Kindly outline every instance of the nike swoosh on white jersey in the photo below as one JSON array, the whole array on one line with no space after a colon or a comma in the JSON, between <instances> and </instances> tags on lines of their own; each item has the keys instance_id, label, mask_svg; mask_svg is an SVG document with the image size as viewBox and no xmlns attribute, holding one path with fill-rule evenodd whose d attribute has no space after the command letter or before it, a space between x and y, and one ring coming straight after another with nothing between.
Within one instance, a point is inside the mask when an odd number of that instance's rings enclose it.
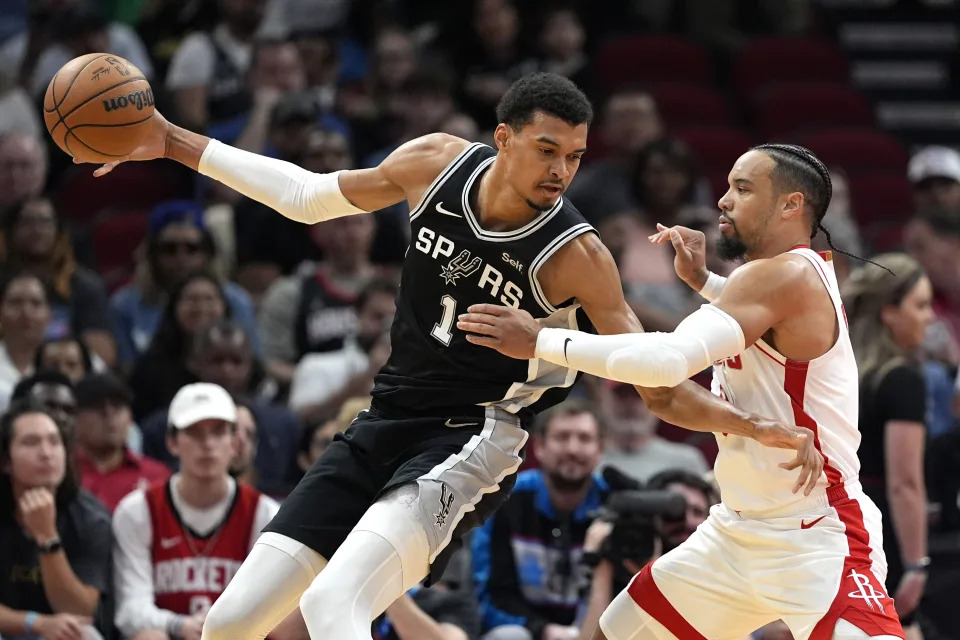
<instances>
[{"instance_id":1,"label":"nike swoosh on white jersey","mask_svg":"<svg viewBox=\"0 0 960 640\"><path fill-rule=\"evenodd\" d=\"M451 211L447 210L442 207L443 202L442 201L436 204L436 209L438 213L449 216L461 218L464 217L460 214L458 214Z\"/></svg>"},{"instance_id":2,"label":"nike swoosh on white jersey","mask_svg":"<svg viewBox=\"0 0 960 640\"><path fill-rule=\"evenodd\" d=\"M470 426L474 426L478 423L474 422L458 423L454 423L449 419L445 421L445 426L452 428L457 428Z\"/></svg>"}]
</instances>

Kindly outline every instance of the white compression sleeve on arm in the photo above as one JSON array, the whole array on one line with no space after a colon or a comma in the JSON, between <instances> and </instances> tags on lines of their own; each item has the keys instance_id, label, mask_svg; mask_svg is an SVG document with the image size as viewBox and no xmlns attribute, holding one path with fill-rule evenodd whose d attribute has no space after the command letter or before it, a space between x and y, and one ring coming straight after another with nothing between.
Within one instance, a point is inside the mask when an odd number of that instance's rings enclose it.
<instances>
[{"instance_id":1,"label":"white compression sleeve on arm","mask_svg":"<svg viewBox=\"0 0 960 640\"><path fill-rule=\"evenodd\" d=\"M726 282L726 277L721 276L713 272L710 272L707 281L699 292L700 295L708 301L711 302L718 298Z\"/></svg>"},{"instance_id":2,"label":"white compression sleeve on arm","mask_svg":"<svg viewBox=\"0 0 960 640\"><path fill-rule=\"evenodd\" d=\"M202 154L198 168L199 173L217 180L246 196L269 206L290 219L307 224L311 224L339 217L367 212L351 204L339 189L339 172L324 174L313 173L290 163L241 150L212 139Z\"/></svg>"},{"instance_id":3,"label":"white compression sleeve on arm","mask_svg":"<svg viewBox=\"0 0 960 640\"><path fill-rule=\"evenodd\" d=\"M536 356L557 364L565 365L590 374L644 387L673 387L717 361L739 354L746 347L742 329L733 317L711 305L703 305L700 309L689 316L671 333L643 333L600 336L562 329L542 329L538 337Z\"/></svg>"}]
</instances>

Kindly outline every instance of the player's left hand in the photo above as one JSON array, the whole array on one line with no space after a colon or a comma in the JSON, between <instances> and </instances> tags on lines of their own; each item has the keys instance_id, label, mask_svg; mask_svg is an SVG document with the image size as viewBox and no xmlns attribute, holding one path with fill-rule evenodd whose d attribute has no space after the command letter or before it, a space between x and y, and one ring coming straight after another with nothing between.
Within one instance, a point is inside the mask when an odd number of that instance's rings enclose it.
<instances>
[{"instance_id":1,"label":"player's left hand","mask_svg":"<svg viewBox=\"0 0 960 640\"><path fill-rule=\"evenodd\" d=\"M766 419L759 419L754 422L754 439L767 447L792 449L796 451L796 455L790 462L782 463L778 466L786 470L800 469L799 476L793 488L793 494L804 488L804 495L809 495L815 487L823 470L824 464L823 455L816 449L814 433L806 428L793 425L789 425Z\"/></svg>"},{"instance_id":2,"label":"player's left hand","mask_svg":"<svg viewBox=\"0 0 960 640\"><path fill-rule=\"evenodd\" d=\"M469 307L466 314L459 315L457 327L467 333L466 339L474 344L490 347L507 356L518 359L531 359L535 357L537 338L542 326L528 312L510 307L488 304L477 304Z\"/></svg>"}]
</instances>

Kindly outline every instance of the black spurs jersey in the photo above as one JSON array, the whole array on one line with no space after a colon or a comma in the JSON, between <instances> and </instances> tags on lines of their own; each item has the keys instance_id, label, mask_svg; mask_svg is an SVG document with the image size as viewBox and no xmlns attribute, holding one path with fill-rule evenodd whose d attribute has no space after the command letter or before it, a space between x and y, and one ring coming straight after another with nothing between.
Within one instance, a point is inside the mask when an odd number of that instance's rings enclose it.
<instances>
[{"instance_id":1,"label":"black spurs jersey","mask_svg":"<svg viewBox=\"0 0 960 640\"><path fill-rule=\"evenodd\" d=\"M476 415L491 405L519 415L524 420L565 398L578 372L538 359L528 361L509 358L492 349L467 342L465 333L456 328L457 317L475 303L491 303L524 309L550 326L590 331L594 330L580 307L571 300L558 308L548 302L537 280L537 272L560 247L584 233L595 232L575 208L561 198L556 205L517 230L502 232L484 231L471 207L470 191L476 189L481 174L495 161L495 149L475 142L458 155L435 180L411 214L411 244L405 257L395 319L391 331L392 354L376 379L373 397L383 405L419 415L454 416Z\"/></svg>"}]
</instances>

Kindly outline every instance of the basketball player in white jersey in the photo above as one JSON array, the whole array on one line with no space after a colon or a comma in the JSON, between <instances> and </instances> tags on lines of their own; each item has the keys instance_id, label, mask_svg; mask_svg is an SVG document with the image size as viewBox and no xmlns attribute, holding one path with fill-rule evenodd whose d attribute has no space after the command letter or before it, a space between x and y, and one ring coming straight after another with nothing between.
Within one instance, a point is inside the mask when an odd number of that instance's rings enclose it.
<instances>
[{"instance_id":1,"label":"basketball player in white jersey","mask_svg":"<svg viewBox=\"0 0 960 640\"><path fill-rule=\"evenodd\" d=\"M756 147L739 158L729 174L729 190L720 200L720 257L747 260L726 279L701 271L693 284L709 302L685 319L674 332L596 336L570 330L544 328L523 313L493 305L477 305L460 318L459 328L473 333L470 340L517 358L541 358L592 374L645 387L673 387L713 363L713 391L739 408L810 428L825 462L823 472L808 479L808 492L797 493L798 479L782 467L789 455L733 433L718 433L719 451L715 469L723 500L687 542L646 566L614 600L600 619L599 640L738 639L774 620L783 619L798 640L904 638L892 601L883 587L886 573L879 511L862 492L858 479L858 377L837 282L830 259L809 249L809 241L819 228L832 194L826 167L806 148L773 144ZM679 229L663 229L652 240L670 238L682 259L689 257Z\"/></svg>"}]
</instances>

